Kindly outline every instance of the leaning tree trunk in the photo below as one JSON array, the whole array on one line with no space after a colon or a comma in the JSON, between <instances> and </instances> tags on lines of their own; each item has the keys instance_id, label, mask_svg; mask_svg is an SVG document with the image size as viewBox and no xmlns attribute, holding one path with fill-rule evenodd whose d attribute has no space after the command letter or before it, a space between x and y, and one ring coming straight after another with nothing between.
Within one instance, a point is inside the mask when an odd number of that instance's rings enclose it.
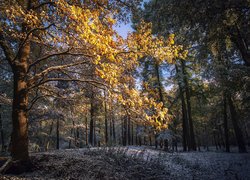
<instances>
[{"instance_id":1,"label":"leaning tree trunk","mask_svg":"<svg viewBox=\"0 0 250 180\"><path fill-rule=\"evenodd\" d=\"M234 30L234 31L229 32L231 37L232 43L233 41L241 54L242 58L245 63L246 66L250 66L250 53L248 44L246 43L247 41L247 39L242 36L240 32L240 31L237 26L236 26Z\"/></svg>"}]
</instances>

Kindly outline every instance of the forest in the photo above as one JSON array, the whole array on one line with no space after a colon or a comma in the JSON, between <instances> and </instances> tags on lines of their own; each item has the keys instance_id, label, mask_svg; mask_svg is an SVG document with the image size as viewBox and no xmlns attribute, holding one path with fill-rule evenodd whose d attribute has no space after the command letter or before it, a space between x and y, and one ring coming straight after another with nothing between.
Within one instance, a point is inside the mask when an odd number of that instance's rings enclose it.
<instances>
[{"instance_id":1,"label":"forest","mask_svg":"<svg viewBox=\"0 0 250 180\"><path fill-rule=\"evenodd\" d=\"M69 179L110 179L114 180L133 179L143 180L188 179L250 179L250 0L244 0L29 0L0 0L0 156L0 179L6 180Z\"/></svg>"}]
</instances>

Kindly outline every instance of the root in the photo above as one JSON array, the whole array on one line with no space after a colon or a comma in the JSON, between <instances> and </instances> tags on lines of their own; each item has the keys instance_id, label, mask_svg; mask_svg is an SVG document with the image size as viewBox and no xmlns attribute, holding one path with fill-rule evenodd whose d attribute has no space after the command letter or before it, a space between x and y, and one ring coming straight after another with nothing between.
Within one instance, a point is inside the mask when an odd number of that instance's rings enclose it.
<instances>
[{"instance_id":1,"label":"root","mask_svg":"<svg viewBox=\"0 0 250 180\"><path fill-rule=\"evenodd\" d=\"M1 166L0 170L0 174L4 174L7 173L5 172L9 170L13 163L12 158L10 158Z\"/></svg>"},{"instance_id":2,"label":"root","mask_svg":"<svg viewBox=\"0 0 250 180\"><path fill-rule=\"evenodd\" d=\"M29 160L27 161L15 161L11 158L9 158L0 168L0 174L16 174L14 175L23 174L21 173L32 171L32 165L30 161Z\"/></svg>"}]
</instances>

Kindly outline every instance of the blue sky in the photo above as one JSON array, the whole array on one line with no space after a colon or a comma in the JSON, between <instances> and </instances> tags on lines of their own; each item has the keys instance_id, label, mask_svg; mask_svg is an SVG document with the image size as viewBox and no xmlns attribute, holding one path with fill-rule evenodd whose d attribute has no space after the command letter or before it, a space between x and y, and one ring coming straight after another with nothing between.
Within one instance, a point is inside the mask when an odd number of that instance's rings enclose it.
<instances>
[{"instance_id":1,"label":"blue sky","mask_svg":"<svg viewBox=\"0 0 250 180\"><path fill-rule=\"evenodd\" d=\"M125 23L121 23L113 28L124 38L126 38L128 33L133 31L132 26L131 28L131 23L123 24Z\"/></svg>"},{"instance_id":2,"label":"blue sky","mask_svg":"<svg viewBox=\"0 0 250 180\"><path fill-rule=\"evenodd\" d=\"M124 38L126 38L128 33L128 32L132 32L133 30L131 26L131 22L130 22L126 24L122 23L118 23L120 24L114 27L114 29ZM141 4L142 7L145 5L143 4L149 2L149 0L143 0L143 2Z\"/></svg>"}]
</instances>

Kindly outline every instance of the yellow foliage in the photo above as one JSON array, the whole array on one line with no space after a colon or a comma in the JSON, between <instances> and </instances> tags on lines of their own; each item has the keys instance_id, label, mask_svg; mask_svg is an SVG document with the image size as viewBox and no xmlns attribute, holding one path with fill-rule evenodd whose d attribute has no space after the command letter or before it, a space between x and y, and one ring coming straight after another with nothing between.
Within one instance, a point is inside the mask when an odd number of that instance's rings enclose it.
<instances>
[{"instance_id":1,"label":"yellow foliage","mask_svg":"<svg viewBox=\"0 0 250 180\"><path fill-rule=\"evenodd\" d=\"M25 36L29 35L31 39L39 44L44 44L48 47L52 47L56 49L64 50L69 49L75 52L83 54L84 59L91 59L90 63L95 67L95 74L109 87L120 93L116 98L124 107L128 107L136 114L145 118L148 122L154 126L166 126L162 122L167 120L167 110L163 108L163 103L157 103L153 98L148 99L147 97L142 95L135 88L127 86L126 84L133 84L134 79L130 73L138 66L139 62L138 60L144 56L150 56L156 58L159 64L164 61L170 63L174 63L176 58L185 58L188 52L182 50L182 46L176 45L174 40L175 35L170 33L169 37L155 36L152 33L152 23L141 22L136 28L136 31L128 35L127 39L123 39L112 27L116 22L115 16L116 10L110 10L101 6L95 7L81 6L74 3L70 3L66 0L55 0L54 11L56 13L52 15L47 13L46 10L37 12L32 10L28 11L24 11L22 7L14 3L10 6L6 6L4 10L9 21L2 25L8 30L12 37L23 39ZM41 29L46 25L50 25L54 28L47 27L42 33L42 38L37 38L29 34L28 31L24 33L12 28L13 24L17 24L22 21L29 29ZM107 5L108 0L92 1L102 5ZM154 114L149 116L145 111L155 110ZM147 88L147 84L144 84L145 88Z\"/></svg>"}]
</instances>

